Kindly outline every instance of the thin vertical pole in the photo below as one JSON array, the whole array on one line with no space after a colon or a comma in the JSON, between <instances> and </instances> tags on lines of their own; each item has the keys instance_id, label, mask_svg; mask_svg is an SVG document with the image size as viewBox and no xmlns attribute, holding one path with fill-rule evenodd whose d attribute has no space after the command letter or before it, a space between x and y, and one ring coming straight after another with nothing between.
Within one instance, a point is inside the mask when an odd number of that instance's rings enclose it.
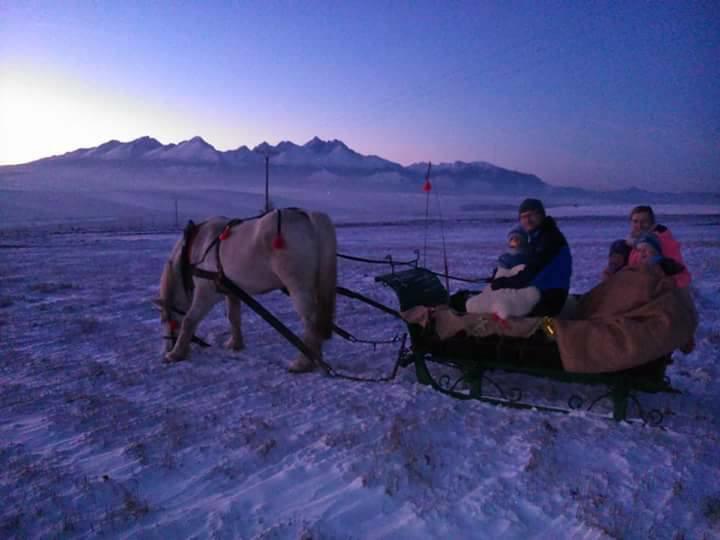
<instances>
[{"instance_id":1,"label":"thin vertical pole","mask_svg":"<svg viewBox=\"0 0 720 540\"><path fill-rule=\"evenodd\" d=\"M425 222L424 246L423 253L423 266L427 268L427 247L429 215L429 204L430 192L432 188L430 181L431 162L428 162L428 167L425 179L423 186L423 190L426 195Z\"/></svg>"},{"instance_id":2,"label":"thin vertical pole","mask_svg":"<svg viewBox=\"0 0 720 540\"><path fill-rule=\"evenodd\" d=\"M442 239L443 255L444 266L446 287L449 295L450 290L449 279L449 266L446 247L446 239L444 231L444 221L442 213L440 201L439 194L436 189L435 192L438 209Z\"/></svg>"},{"instance_id":3,"label":"thin vertical pole","mask_svg":"<svg viewBox=\"0 0 720 540\"><path fill-rule=\"evenodd\" d=\"M423 250L423 266L427 269L427 242L428 238L429 208L429 191L426 195L425 221L424 247Z\"/></svg>"},{"instance_id":4,"label":"thin vertical pole","mask_svg":"<svg viewBox=\"0 0 720 540\"><path fill-rule=\"evenodd\" d=\"M265 211L266 213L270 211L269 198L269 155L265 155L265 159Z\"/></svg>"}]
</instances>

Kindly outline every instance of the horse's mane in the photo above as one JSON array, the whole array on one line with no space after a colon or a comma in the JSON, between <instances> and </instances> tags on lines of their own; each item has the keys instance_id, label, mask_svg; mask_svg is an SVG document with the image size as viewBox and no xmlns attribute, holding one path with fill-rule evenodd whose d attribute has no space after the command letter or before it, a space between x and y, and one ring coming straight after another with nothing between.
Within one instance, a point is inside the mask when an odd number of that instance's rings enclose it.
<instances>
[{"instance_id":1,"label":"horse's mane","mask_svg":"<svg viewBox=\"0 0 720 540\"><path fill-rule=\"evenodd\" d=\"M170 306L175 304L176 285L177 277L179 270L180 256L185 237L181 237L176 243L170 257L164 266L160 281L159 294L161 304L162 316L162 320L166 321L171 319Z\"/></svg>"},{"instance_id":2,"label":"horse's mane","mask_svg":"<svg viewBox=\"0 0 720 540\"><path fill-rule=\"evenodd\" d=\"M162 320L166 321L170 319L169 306L172 305L173 300L174 282L174 277L175 269L174 271L172 260L168 260L165 265L161 277L159 295L162 306L161 308L162 312Z\"/></svg>"},{"instance_id":3,"label":"horse's mane","mask_svg":"<svg viewBox=\"0 0 720 540\"><path fill-rule=\"evenodd\" d=\"M183 236L178 240L174 247L170 258L165 265L161 277L159 294L162 307L162 315L163 321L171 319L170 307L175 304L176 288L178 277L186 291L189 287L185 280L188 279L191 287L192 285L191 277L187 274L188 269L183 267L189 266L189 250L192 239L200 226L206 222L196 224L191 221L189 221L183 232Z\"/></svg>"}]
</instances>

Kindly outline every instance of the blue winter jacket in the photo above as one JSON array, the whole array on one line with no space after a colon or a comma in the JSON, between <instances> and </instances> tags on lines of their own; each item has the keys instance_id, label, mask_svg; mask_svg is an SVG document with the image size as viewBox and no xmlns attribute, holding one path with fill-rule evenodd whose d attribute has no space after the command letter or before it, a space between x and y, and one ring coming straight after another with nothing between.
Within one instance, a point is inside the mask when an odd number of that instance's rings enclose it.
<instances>
[{"instance_id":1,"label":"blue winter jacket","mask_svg":"<svg viewBox=\"0 0 720 540\"><path fill-rule=\"evenodd\" d=\"M548 216L543 221L539 227L530 233L529 258L525 269L514 276L494 279L491 285L492 289L512 288L516 289L532 286L537 287L541 293L541 298L537 309L533 311L532 315L540 315L553 314L559 312L567 297L572 271L572 258L568 244L553 218Z\"/></svg>"}]
</instances>

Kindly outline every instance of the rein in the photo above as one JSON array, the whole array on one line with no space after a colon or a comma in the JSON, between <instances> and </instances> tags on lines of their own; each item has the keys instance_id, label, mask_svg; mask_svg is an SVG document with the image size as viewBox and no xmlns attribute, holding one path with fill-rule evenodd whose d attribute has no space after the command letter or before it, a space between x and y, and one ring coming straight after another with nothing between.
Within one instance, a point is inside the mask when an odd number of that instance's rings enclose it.
<instances>
[{"instance_id":1,"label":"rein","mask_svg":"<svg viewBox=\"0 0 720 540\"><path fill-rule=\"evenodd\" d=\"M171 334L163 336L163 339L170 340L174 343L177 339L175 333L177 329L177 322L169 318L169 323ZM165 307L158 307L162 312L165 311L174 313L181 316L185 316L187 313L175 307L165 304ZM209 348L210 344L201 338L195 335L192 335L191 342L195 343L204 348Z\"/></svg>"},{"instance_id":2,"label":"rein","mask_svg":"<svg viewBox=\"0 0 720 540\"><path fill-rule=\"evenodd\" d=\"M415 250L415 259L404 261L395 261L392 257L392 255L388 255L383 259L373 259L360 257L341 253L335 253L338 258L361 262L373 264L384 264L392 266L408 266L417 267L419 260L419 250Z\"/></svg>"},{"instance_id":3,"label":"rein","mask_svg":"<svg viewBox=\"0 0 720 540\"><path fill-rule=\"evenodd\" d=\"M215 252L217 271L210 271L199 268L195 265L191 266L193 275L203 279L207 279L214 282L218 291L223 294L232 295L238 298L252 309L274 328L277 332L308 358L314 361L324 372L332 377L359 382L387 382L395 378L399 365L401 354L390 376L376 378L352 376L337 371L312 350L296 335L260 303L244 290L227 277L224 271L220 254L220 235L211 244L203 257L206 257L211 247L216 246ZM362 340L334 324L332 329L341 336L351 342L370 343L374 345L397 342L400 338L396 336L388 340L373 342L369 340ZM398 312L364 296L337 286L338 293L351 297L359 298L395 316L400 317ZM403 334L401 352L402 352L407 334ZM278 223L278 237L280 233L280 217Z\"/></svg>"},{"instance_id":4,"label":"rein","mask_svg":"<svg viewBox=\"0 0 720 540\"><path fill-rule=\"evenodd\" d=\"M190 263L191 246L200 225L196 225L190 220L184 231L186 241L181 254L181 270L185 291L189 296L194 288L192 281L193 276L212 281L220 293L237 297L251 308L267 322L298 350L322 369L326 374L336 378L359 382L389 382L395 378L404 352L407 334L403 334L402 343L395 366L390 375L382 377L362 377L345 374L337 371L312 350L296 335L269 311L225 274L220 253L220 243L229 237L233 227L247 221L246 219L232 219L227 223L222 232L213 239L198 262L194 264ZM399 312L356 292L337 286L338 294L361 300L395 317L400 317ZM374 341L361 339L333 323L333 330L344 339L354 343L365 343L374 345L394 343L402 339L397 335L390 339ZM417 266L417 261L393 261L391 256L384 261L363 259L345 255L337 254L337 256L359 261L397 265ZM213 248L215 248L216 272L197 267L205 261ZM277 234L272 246L278 250L284 247L281 230L281 211L278 211ZM171 305L165 305L162 310L183 316L187 314ZM194 335L191 341L208 348L210 344ZM175 329L171 325L171 334L164 339L176 340ZM266 214L262 214L249 219L256 219Z\"/></svg>"}]
</instances>

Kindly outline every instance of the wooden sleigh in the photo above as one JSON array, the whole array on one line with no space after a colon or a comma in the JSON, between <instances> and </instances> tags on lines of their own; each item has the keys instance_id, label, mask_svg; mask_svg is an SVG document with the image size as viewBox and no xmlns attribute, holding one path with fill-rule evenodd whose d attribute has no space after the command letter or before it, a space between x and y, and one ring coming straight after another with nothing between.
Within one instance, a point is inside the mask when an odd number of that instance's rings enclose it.
<instances>
[{"instance_id":1,"label":"wooden sleigh","mask_svg":"<svg viewBox=\"0 0 720 540\"><path fill-rule=\"evenodd\" d=\"M598 403L609 399L612 404L612 418L617 421L628 421L636 418L629 415L629 404L633 404L641 422L658 426L665 416L659 409L644 410L638 396L642 393L680 393L671 386L665 370L673 360L670 354L638 367L621 371L596 374L572 373L564 370L559 350L555 342L539 329L528 338L516 338L498 335L483 337L470 336L462 333L445 340L439 339L431 324L424 327L418 324L407 323L410 345L401 352L399 363L402 367L414 366L418 382L429 385L438 391L458 399L474 399L502 406L562 413L582 410L591 412ZM397 295L402 312L417 306L438 306L447 304L452 300L435 273L419 267L378 276L375 280L393 289ZM554 406L527 402L519 388L506 389L495 379L490 376L494 372L518 373L528 376L586 385L590 388L601 387L599 394L591 399L586 399L577 394L572 394L567 401L567 407Z\"/></svg>"}]
</instances>

